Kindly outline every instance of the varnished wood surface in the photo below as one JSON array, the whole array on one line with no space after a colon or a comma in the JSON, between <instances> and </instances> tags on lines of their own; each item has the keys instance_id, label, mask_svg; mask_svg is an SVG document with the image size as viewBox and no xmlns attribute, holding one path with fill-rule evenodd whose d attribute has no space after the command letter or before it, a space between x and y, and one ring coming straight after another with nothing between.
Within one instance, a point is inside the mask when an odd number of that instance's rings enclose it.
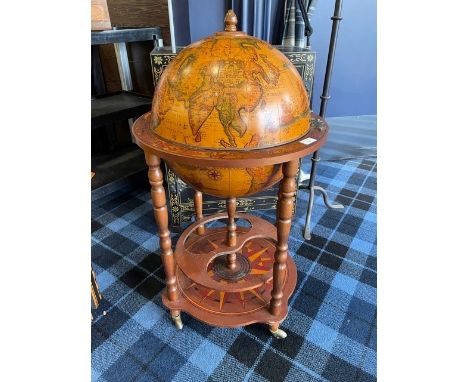
<instances>
[{"instance_id":1,"label":"varnished wood surface","mask_svg":"<svg viewBox=\"0 0 468 382\"><path fill-rule=\"evenodd\" d=\"M166 276L166 286L167 296L170 301L175 301L178 297L178 292L176 284L176 278L175 274L176 266L172 249L172 243L168 226L168 214L165 191L163 185L163 175L160 166L160 158L153 154L145 153L145 157L148 167L148 176L151 187L151 194L155 219L158 229L159 243L161 250L161 256Z\"/></svg>"},{"instance_id":2,"label":"varnished wood surface","mask_svg":"<svg viewBox=\"0 0 468 382\"><path fill-rule=\"evenodd\" d=\"M297 172L299 164L299 160L294 160L283 164L283 178L281 182L278 195L277 216L277 249L275 255L275 262L273 266L273 284L272 297L270 305L270 312L274 315L278 315L282 311L281 306L283 295L283 286L286 275L286 263L288 255L288 239L292 221L293 199L296 189L295 176Z\"/></svg>"},{"instance_id":3,"label":"varnished wood surface","mask_svg":"<svg viewBox=\"0 0 468 382\"><path fill-rule=\"evenodd\" d=\"M94 31L108 30L111 29L111 23L106 0L91 0L91 30Z\"/></svg>"},{"instance_id":4,"label":"varnished wood surface","mask_svg":"<svg viewBox=\"0 0 468 382\"><path fill-rule=\"evenodd\" d=\"M222 327L234 328L249 325L255 323L263 323L273 325L280 323L285 319L288 313L288 301L293 292L297 282L297 269L291 257L288 257L286 263L288 276L284 285L281 307L281 311L276 315L272 315L268 309L260 309L249 313L225 315L208 311L201 306L194 305L182 296L176 301L170 301L167 297L166 293L162 294L163 303L169 310L181 310L202 321L210 325Z\"/></svg>"},{"instance_id":5,"label":"varnished wood surface","mask_svg":"<svg viewBox=\"0 0 468 382\"><path fill-rule=\"evenodd\" d=\"M176 301L170 301L167 297L166 293L163 293L163 303L169 310L181 310L202 321L210 325L228 328L233 328L257 323L276 324L283 321L288 314L288 301L294 291L297 281L297 269L291 257L287 257L286 265L288 272L288 276L284 285L281 307L281 311L276 315L272 315L268 309L260 309L252 312L241 314L234 314L226 315L208 311L201 306L194 305L182 296Z\"/></svg>"},{"instance_id":6,"label":"varnished wood surface","mask_svg":"<svg viewBox=\"0 0 468 382\"><path fill-rule=\"evenodd\" d=\"M236 31L237 16L230 10L225 17L226 29L183 50L169 65L158 83L151 112L140 117L133 125L132 132L138 145L144 149L147 160L153 200L167 280L163 303L174 314L184 311L209 324L225 327L236 327L258 322L267 323L274 332L287 314L288 302L297 282L296 266L288 253L288 239L291 226L299 158L314 152L325 143L328 127L323 119L310 112L306 92L299 74L285 56L264 42ZM184 231L178 241L173 255L171 248L161 171L159 167L160 158L165 159L173 171L199 191L226 197L227 213L201 218L201 194L195 195L196 221ZM278 195L276 227L261 218L236 213L236 197L261 190L279 179L283 174ZM206 227L200 230L204 224L227 217L227 224L221 228ZM245 218L251 227L237 226L235 218ZM249 186L247 190L233 189L236 183ZM236 168L248 170L232 177Z\"/></svg>"},{"instance_id":7,"label":"varnished wood surface","mask_svg":"<svg viewBox=\"0 0 468 382\"><path fill-rule=\"evenodd\" d=\"M203 196L201 192L199 191L195 191L194 198L194 204L196 216L196 220L198 221L202 219L203 217ZM197 228L197 234L202 235L203 235L204 231L204 227L205 226L201 225Z\"/></svg>"},{"instance_id":8,"label":"varnished wood surface","mask_svg":"<svg viewBox=\"0 0 468 382\"><path fill-rule=\"evenodd\" d=\"M226 242L229 247L235 247L237 242L236 227L235 219L236 205L236 198L232 197L227 199L226 203L227 205L228 218L227 231ZM227 255L227 262L226 267L233 270L236 266L236 253L232 252Z\"/></svg>"},{"instance_id":9,"label":"varnished wood surface","mask_svg":"<svg viewBox=\"0 0 468 382\"><path fill-rule=\"evenodd\" d=\"M191 279L207 287L228 292L232 292L254 288L259 286L259 284L250 284L247 282L242 285L235 285L227 283L220 283L209 276L206 271L209 265L217 255L228 253L240 252L246 243L255 238L267 238L272 240L276 240L276 228L270 223L260 218L247 214L236 213L235 217L239 219L243 219L249 222L252 226L248 231L243 227L237 227L237 243L235 247L229 247L225 242L226 229L222 228L223 237L220 243L209 247L201 253L192 251L193 244L190 240L195 240L194 234L198 226L215 220L224 219L229 216L225 213L220 213L203 218L199 221L192 224L184 231L177 242L174 255L179 268ZM271 271L264 274L258 283L263 283L273 276ZM205 228L205 235L216 233L216 229L209 229Z\"/></svg>"},{"instance_id":10,"label":"varnished wood surface","mask_svg":"<svg viewBox=\"0 0 468 382\"><path fill-rule=\"evenodd\" d=\"M93 309L97 309L102 299L102 296L100 292L98 284L97 284L95 272L91 269L91 293L92 307Z\"/></svg>"},{"instance_id":11,"label":"varnished wood surface","mask_svg":"<svg viewBox=\"0 0 468 382\"><path fill-rule=\"evenodd\" d=\"M236 225L235 221L236 203L236 198L232 197L227 199L226 203L228 215L227 234L227 236L226 241L228 246L232 247L236 245Z\"/></svg>"},{"instance_id":12,"label":"varnished wood surface","mask_svg":"<svg viewBox=\"0 0 468 382\"><path fill-rule=\"evenodd\" d=\"M205 166L218 166L231 168L240 167L256 167L281 163L300 158L311 154L325 144L328 132L328 126L325 120L314 113L311 113L311 127L308 133L303 137L295 141L282 145L265 149L259 149L247 151L192 149L188 147L165 141L156 136L150 127L151 123L151 112L145 114L136 120L132 128L132 132L138 146L147 152L152 152L167 160L190 165ZM314 142L310 144L301 143L302 139L312 138ZM313 124L320 124L320 128L316 128Z\"/></svg>"}]
</instances>

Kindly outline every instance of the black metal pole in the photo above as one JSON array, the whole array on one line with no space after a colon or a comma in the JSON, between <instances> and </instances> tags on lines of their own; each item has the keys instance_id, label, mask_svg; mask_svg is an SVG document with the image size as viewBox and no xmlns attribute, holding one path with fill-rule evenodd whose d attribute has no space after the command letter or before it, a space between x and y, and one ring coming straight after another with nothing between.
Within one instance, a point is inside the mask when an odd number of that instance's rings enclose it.
<instances>
[{"instance_id":1,"label":"black metal pole","mask_svg":"<svg viewBox=\"0 0 468 382\"><path fill-rule=\"evenodd\" d=\"M334 14L331 18L332 22L332 27L328 55L325 75L324 80L323 89L321 97L320 113L318 114L322 117L326 116L325 115L327 104L330 97L329 93L330 81L333 68L337 38L338 34L339 24L342 19L341 12L342 4L342 0L336 0L335 5Z\"/></svg>"},{"instance_id":2,"label":"black metal pole","mask_svg":"<svg viewBox=\"0 0 468 382\"><path fill-rule=\"evenodd\" d=\"M342 0L336 0L335 3L334 13L331 18L332 22L332 27L328 52L327 62L322 93L321 97L321 102L319 115L324 118L328 101L330 98L329 91L330 83L334 60L339 24L342 19L341 13L342 5ZM314 192L315 190L320 191L328 208L344 208L344 206L337 204L333 205L328 202L328 197L324 189L315 185L316 165L320 160L319 151L317 150L313 155L311 159L311 168L308 186L307 187L309 191L309 199L307 212L303 236L307 240L311 239L310 224L315 193Z\"/></svg>"}]
</instances>

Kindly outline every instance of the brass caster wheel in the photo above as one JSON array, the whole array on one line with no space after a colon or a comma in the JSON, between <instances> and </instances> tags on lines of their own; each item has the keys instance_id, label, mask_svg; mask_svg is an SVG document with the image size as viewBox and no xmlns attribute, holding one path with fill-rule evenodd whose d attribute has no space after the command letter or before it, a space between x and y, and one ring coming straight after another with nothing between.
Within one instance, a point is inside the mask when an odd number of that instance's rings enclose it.
<instances>
[{"instance_id":1,"label":"brass caster wheel","mask_svg":"<svg viewBox=\"0 0 468 382\"><path fill-rule=\"evenodd\" d=\"M180 314L179 315L171 317L174 323L176 328L179 330L181 330L183 327L183 322L182 322Z\"/></svg>"},{"instance_id":2,"label":"brass caster wheel","mask_svg":"<svg viewBox=\"0 0 468 382\"><path fill-rule=\"evenodd\" d=\"M283 339L287 337L287 333L281 329L277 328L279 329L274 330L270 329L271 334L277 339Z\"/></svg>"}]
</instances>

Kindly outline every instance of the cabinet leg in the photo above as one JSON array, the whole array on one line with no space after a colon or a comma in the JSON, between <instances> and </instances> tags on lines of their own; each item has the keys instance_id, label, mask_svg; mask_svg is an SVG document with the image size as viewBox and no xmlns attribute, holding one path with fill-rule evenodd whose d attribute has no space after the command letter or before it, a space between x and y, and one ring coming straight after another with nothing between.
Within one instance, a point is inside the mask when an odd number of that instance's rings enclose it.
<instances>
[{"instance_id":1,"label":"cabinet leg","mask_svg":"<svg viewBox=\"0 0 468 382\"><path fill-rule=\"evenodd\" d=\"M232 197L226 200L228 216L227 233L226 242L228 246L232 247L236 245L237 240L236 231L235 215L236 209L236 198ZM236 265L236 253L231 253L227 255L227 267L230 269L234 269Z\"/></svg>"},{"instance_id":2,"label":"cabinet leg","mask_svg":"<svg viewBox=\"0 0 468 382\"><path fill-rule=\"evenodd\" d=\"M161 257L166 277L166 288L167 296L170 301L174 301L178 299L178 291L176 283L176 266L172 248L172 244L168 227L168 214L165 191L163 185L163 177L160 165L160 158L153 154L145 153L145 158L149 169L148 174L149 181L151 185L151 194L153 205L154 215L158 229L158 235L160 239Z\"/></svg>"},{"instance_id":3,"label":"cabinet leg","mask_svg":"<svg viewBox=\"0 0 468 382\"><path fill-rule=\"evenodd\" d=\"M291 221L293 209L293 199L296 189L295 177L299 163L298 159L284 163L282 167L283 177L279 188L277 210L277 243L275 255L275 261L273 265L273 282L272 297L270 303L270 314L277 316L281 311L282 307L283 287L286 275L286 262L288 254L288 239L291 226Z\"/></svg>"},{"instance_id":4,"label":"cabinet leg","mask_svg":"<svg viewBox=\"0 0 468 382\"><path fill-rule=\"evenodd\" d=\"M195 211L196 215L196 219L197 221L202 219L203 217L202 209L203 201L203 196L201 192L199 191L195 191L194 200ZM202 225L198 227L196 231L198 235L203 235L205 231L204 226L205 225Z\"/></svg>"}]
</instances>

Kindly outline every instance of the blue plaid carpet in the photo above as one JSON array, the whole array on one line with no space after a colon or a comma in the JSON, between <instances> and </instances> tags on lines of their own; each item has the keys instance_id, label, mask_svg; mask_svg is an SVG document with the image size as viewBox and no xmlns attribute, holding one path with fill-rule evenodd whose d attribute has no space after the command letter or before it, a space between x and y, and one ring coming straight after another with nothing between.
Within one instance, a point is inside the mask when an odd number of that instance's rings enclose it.
<instances>
[{"instance_id":1,"label":"blue plaid carpet","mask_svg":"<svg viewBox=\"0 0 468 382\"><path fill-rule=\"evenodd\" d=\"M181 332L176 330L161 302L164 275L159 256L154 254L159 248L148 187L127 187L93 200L92 207L92 262L103 297L99 310L93 311L92 334L92 381L99 381L363 381L376 381L376 164L374 158L319 163L316 183L327 189L330 196L346 206L344 212L325 208L322 201L317 198L313 214L313 238L305 243L302 234L308 194L301 191L298 195L298 206L289 242L290 252L298 267L298 284L290 302L290 313L281 327L289 334L285 340L275 340L264 326L254 325L238 329L213 328L183 314L184 327ZM275 212L256 213L273 223Z\"/></svg>"}]
</instances>

